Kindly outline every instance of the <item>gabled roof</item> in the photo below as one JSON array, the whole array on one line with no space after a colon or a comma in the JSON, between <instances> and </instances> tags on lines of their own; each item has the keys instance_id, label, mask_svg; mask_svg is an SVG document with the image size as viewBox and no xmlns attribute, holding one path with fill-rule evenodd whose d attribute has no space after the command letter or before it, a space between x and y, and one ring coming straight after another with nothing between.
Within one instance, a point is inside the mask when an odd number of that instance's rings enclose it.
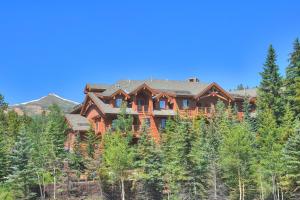
<instances>
[{"instance_id":1,"label":"gabled roof","mask_svg":"<svg viewBox=\"0 0 300 200\"><path fill-rule=\"evenodd\" d=\"M119 114L121 112L121 108L114 108L110 106L111 105L105 103L98 97L94 94L94 93L90 92L87 94L89 98L90 98L103 114ZM131 108L126 108L126 113L129 114L134 114L132 115L139 114Z\"/></svg>"},{"instance_id":2,"label":"gabled roof","mask_svg":"<svg viewBox=\"0 0 300 200\"><path fill-rule=\"evenodd\" d=\"M153 94L159 93L157 91L153 89L145 83L144 83L140 85L132 91L131 90L130 94L134 94L141 90L146 89L152 93Z\"/></svg>"},{"instance_id":3,"label":"gabled roof","mask_svg":"<svg viewBox=\"0 0 300 200\"><path fill-rule=\"evenodd\" d=\"M130 94L133 92L138 88L143 87L143 85L147 85L148 88L150 88L157 93L162 92L168 92L173 94L176 96L191 96L196 95L201 91L205 89L209 84L201 82L190 82L186 81L168 80L159 80L153 79L155 80L121 80L112 85L109 86L105 88L105 91L101 92L101 95L105 96L109 96L111 95L120 89L122 89L125 93Z\"/></svg>"},{"instance_id":4,"label":"gabled roof","mask_svg":"<svg viewBox=\"0 0 300 200\"><path fill-rule=\"evenodd\" d=\"M129 99L130 97L124 90L120 89L116 91L111 95L109 96L114 97L117 95L121 95L125 96L126 99Z\"/></svg>"},{"instance_id":5,"label":"gabled roof","mask_svg":"<svg viewBox=\"0 0 300 200\"><path fill-rule=\"evenodd\" d=\"M90 124L87 118L84 117L79 114L65 114L65 118L66 118L68 124L73 131L88 131L90 127Z\"/></svg>"},{"instance_id":6,"label":"gabled roof","mask_svg":"<svg viewBox=\"0 0 300 200\"><path fill-rule=\"evenodd\" d=\"M202 96L203 95L212 88L214 87L221 91L225 96L231 100L234 100L234 98L226 91L220 86L216 83L214 82L209 85L203 90L196 95L195 98L198 98Z\"/></svg>"}]
</instances>

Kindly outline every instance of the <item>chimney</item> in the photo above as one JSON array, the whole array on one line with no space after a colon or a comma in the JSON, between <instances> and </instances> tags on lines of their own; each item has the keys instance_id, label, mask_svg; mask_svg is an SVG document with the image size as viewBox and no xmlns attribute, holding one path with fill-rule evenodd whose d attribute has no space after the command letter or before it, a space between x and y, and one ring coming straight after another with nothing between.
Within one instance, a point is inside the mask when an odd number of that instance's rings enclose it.
<instances>
[{"instance_id":1,"label":"chimney","mask_svg":"<svg viewBox=\"0 0 300 200\"><path fill-rule=\"evenodd\" d=\"M190 77L192 78L188 78L188 82L192 82L196 83L197 82L198 84L199 80L197 77Z\"/></svg>"}]
</instances>

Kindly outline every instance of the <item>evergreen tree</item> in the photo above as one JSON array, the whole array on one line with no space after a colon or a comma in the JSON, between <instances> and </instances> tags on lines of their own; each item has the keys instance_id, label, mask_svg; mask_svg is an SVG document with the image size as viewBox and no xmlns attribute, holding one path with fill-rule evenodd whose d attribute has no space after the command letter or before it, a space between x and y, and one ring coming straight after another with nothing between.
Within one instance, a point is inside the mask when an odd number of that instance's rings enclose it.
<instances>
[{"instance_id":1,"label":"evergreen tree","mask_svg":"<svg viewBox=\"0 0 300 200\"><path fill-rule=\"evenodd\" d=\"M86 149L87 155L91 158L95 157L94 156L96 145L97 144L99 139L95 133L95 132L92 128L91 126L88 132L87 131L86 140Z\"/></svg>"},{"instance_id":2,"label":"evergreen tree","mask_svg":"<svg viewBox=\"0 0 300 200\"><path fill-rule=\"evenodd\" d=\"M294 132L294 115L292 111L289 103L288 102L285 106L285 112L283 117L282 120L281 126L279 128L281 144L285 144L290 136L292 136Z\"/></svg>"},{"instance_id":3,"label":"evergreen tree","mask_svg":"<svg viewBox=\"0 0 300 200\"><path fill-rule=\"evenodd\" d=\"M292 109L295 115L296 114L299 118L300 108L300 80L300 43L298 38L294 41L293 51L290 55L288 68L287 66L286 70L285 91L285 96L287 101L291 106Z\"/></svg>"},{"instance_id":4,"label":"evergreen tree","mask_svg":"<svg viewBox=\"0 0 300 200\"><path fill-rule=\"evenodd\" d=\"M267 108L272 109L274 112L276 119L278 123L282 114L282 98L281 94L282 86L282 79L279 73L279 68L277 64L276 63L276 57L277 57L274 49L272 45L270 45L265 63L264 64L263 72L260 73L261 77L262 77L258 90L258 97L257 106L258 110L263 110Z\"/></svg>"},{"instance_id":5,"label":"evergreen tree","mask_svg":"<svg viewBox=\"0 0 300 200\"><path fill-rule=\"evenodd\" d=\"M8 145L6 140L4 139L7 138L2 135L0 135L0 183L7 179L7 177L10 171L10 158L9 160L10 150L9 145Z\"/></svg>"},{"instance_id":6,"label":"evergreen tree","mask_svg":"<svg viewBox=\"0 0 300 200\"><path fill-rule=\"evenodd\" d=\"M136 166L142 171L139 175L142 183L144 192L143 197L140 197L140 199L162 199L162 188L163 184L162 175L162 155L160 147L154 140L154 139L149 133L148 127L143 123L140 138L138 142L137 151L137 157Z\"/></svg>"},{"instance_id":7,"label":"evergreen tree","mask_svg":"<svg viewBox=\"0 0 300 200\"><path fill-rule=\"evenodd\" d=\"M259 179L256 180L261 181L257 183L261 188L261 196L267 197L271 193L274 199L278 199L278 194L280 182L280 176L283 171L282 154L282 150L283 146L280 141L281 140L281 136L276 123L275 117L273 113L270 109L266 109L264 112L259 114L258 125L258 134L256 143L258 148L257 157L258 161L258 165L254 165L259 169Z\"/></svg>"},{"instance_id":8,"label":"evergreen tree","mask_svg":"<svg viewBox=\"0 0 300 200\"><path fill-rule=\"evenodd\" d=\"M209 153L208 151L209 147L208 143L207 138L206 124L205 119L201 118L199 122L199 127L196 131L195 139L192 142L192 146L190 154L188 156L191 161L192 177L191 176L192 181L192 185L193 195L195 199L206 199L208 196L207 192L207 188L209 187L208 181L207 181L209 177L208 175L209 171Z\"/></svg>"},{"instance_id":9,"label":"evergreen tree","mask_svg":"<svg viewBox=\"0 0 300 200\"><path fill-rule=\"evenodd\" d=\"M65 157L64 144L66 138L66 134L67 126L65 120L65 119L61 110L57 105L52 105L49 109L50 111L48 115L48 120L46 128L46 133L49 137L49 143L53 143L53 150L55 154L55 157L63 158Z\"/></svg>"},{"instance_id":10,"label":"evergreen tree","mask_svg":"<svg viewBox=\"0 0 300 200\"><path fill-rule=\"evenodd\" d=\"M70 164L70 168L77 171L78 173L83 172L85 168L85 162L84 158L82 154L81 147L81 140L80 133L77 133L76 136L74 144L73 150L69 155Z\"/></svg>"},{"instance_id":11,"label":"evergreen tree","mask_svg":"<svg viewBox=\"0 0 300 200\"><path fill-rule=\"evenodd\" d=\"M290 192L291 193L295 192L300 186L300 124L298 121L297 124L298 126L294 129L296 133L292 135L288 140L288 141L285 146L284 151L284 160L286 172L286 176L288 183L288 188ZM292 195L296 199L294 195L292 193L291 197ZM299 195L298 198L300 197Z\"/></svg>"},{"instance_id":12,"label":"evergreen tree","mask_svg":"<svg viewBox=\"0 0 300 200\"><path fill-rule=\"evenodd\" d=\"M188 156L191 151L192 143L194 134L192 128L192 124L190 121L177 118L177 119L167 121L166 129L162 139L163 141L163 166L165 186L168 193L168 198L175 199L180 199L191 198L192 192L189 187L192 183L191 178L191 162Z\"/></svg>"},{"instance_id":13,"label":"evergreen tree","mask_svg":"<svg viewBox=\"0 0 300 200\"><path fill-rule=\"evenodd\" d=\"M31 162L32 144L26 132L25 127L23 127L20 132L17 138L15 145L14 145L11 157L12 169L12 173L9 177L9 181L12 185L12 186L14 193L16 199L30 199L33 195L30 190L30 186L33 184L34 180L34 169Z\"/></svg>"}]
</instances>

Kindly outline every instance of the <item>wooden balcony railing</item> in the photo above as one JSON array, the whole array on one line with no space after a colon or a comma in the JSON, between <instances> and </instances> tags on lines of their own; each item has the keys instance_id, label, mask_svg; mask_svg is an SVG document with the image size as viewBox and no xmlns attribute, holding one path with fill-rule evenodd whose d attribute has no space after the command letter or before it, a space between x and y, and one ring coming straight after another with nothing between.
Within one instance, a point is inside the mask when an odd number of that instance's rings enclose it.
<instances>
[{"instance_id":1,"label":"wooden balcony railing","mask_svg":"<svg viewBox=\"0 0 300 200\"><path fill-rule=\"evenodd\" d=\"M147 105L138 105L137 107L137 111L143 113L148 113L149 111L149 106Z\"/></svg>"},{"instance_id":2,"label":"wooden balcony railing","mask_svg":"<svg viewBox=\"0 0 300 200\"><path fill-rule=\"evenodd\" d=\"M209 116L214 113L215 109L212 107L197 107L194 109L189 109L179 110L179 114L182 115L189 117L197 116L198 115L203 114L207 116Z\"/></svg>"}]
</instances>

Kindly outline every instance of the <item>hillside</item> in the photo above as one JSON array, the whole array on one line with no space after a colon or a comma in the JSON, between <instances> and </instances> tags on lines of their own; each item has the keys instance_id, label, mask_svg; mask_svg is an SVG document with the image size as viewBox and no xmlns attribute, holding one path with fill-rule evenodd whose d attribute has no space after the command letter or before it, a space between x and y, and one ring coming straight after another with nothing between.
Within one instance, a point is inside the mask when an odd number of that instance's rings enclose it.
<instances>
[{"instance_id":1,"label":"hillside","mask_svg":"<svg viewBox=\"0 0 300 200\"><path fill-rule=\"evenodd\" d=\"M78 105L78 103L61 97L55 94L51 93L46 96L42 97L38 99L23 103L12 105L9 107L17 112L17 113L21 115L25 113L28 115L36 115L40 114L44 111L47 111L49 106L53 104L57 104L64 112L68 112L69 111L76 105Z\"/></svg>"}]
</instances>

